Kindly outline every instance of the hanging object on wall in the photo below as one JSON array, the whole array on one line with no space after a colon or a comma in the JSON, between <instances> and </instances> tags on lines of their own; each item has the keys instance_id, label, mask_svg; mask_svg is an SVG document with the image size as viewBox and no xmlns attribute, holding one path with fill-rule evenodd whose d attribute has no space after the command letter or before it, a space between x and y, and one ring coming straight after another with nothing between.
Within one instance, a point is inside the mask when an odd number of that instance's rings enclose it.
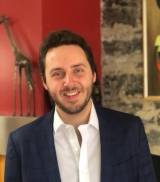
<instances>
[{"instance_id":1,"label":"hanging object on wall","mask_svg":"<svg viewBox=\"0 0 160 182\"><path fill-rule=\"evenodd\" d=\"M156 38L155 43L155 47L154 58L156 65L156 66L158 73L159 79L160 77L160 36L159 34Z\"/></svg>"},{"instance_id":2,"label":"hanging object on wall","mask_svg":"<svg viewBox=\"0 0 160 182\"><path fill-rule=\"evenodd\" d=\"M29 93L28 110L26 116L28 116L30 115L31 105L31 100L33 97L33 116L35 116L35 105L34 92L34 88L32 82L31 68L31 64L30 60L21 53L15 45L11 37L7 24L8 19L9 20L8 16L6 19L5 15L0 15L0 24L2 24L3 23L8 37L12 48L12 50L15 56L14 76L14 89L13 87L14 94L14 98L13 102L14 102L13 116L15 116L16 112L16 82L17 72L17 68L19 68L19 86L20 104L20 116L22 116L22 103L21 86L21 76L22 70L23 68L25 73L27 85L29 89Z\"/></svg>"}]
</instances>

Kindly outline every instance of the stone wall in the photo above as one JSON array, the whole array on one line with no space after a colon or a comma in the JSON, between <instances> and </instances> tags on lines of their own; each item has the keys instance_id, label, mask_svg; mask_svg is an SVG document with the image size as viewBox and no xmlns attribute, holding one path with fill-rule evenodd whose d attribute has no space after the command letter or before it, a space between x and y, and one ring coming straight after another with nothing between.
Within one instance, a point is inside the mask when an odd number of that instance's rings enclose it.
<instances>
[{"instance_id":1,"label":"stone wall","mask_svg":"<svg viewBox=\"0 0 160 182\"><path fill-rule=\"evenodd\" d=\"M141 117L144 123L145 128L149 143L150 147L152 153L160 155L160 102L145 101L143 97L143 70L142 47L142 2L139 0L101 0L101 18L102 16L101 23L102 61L102 88L103 92L102 95L103 99L102 102L104 107L106 107L124 112L133 114Z\"/></svg>"}]
</instances>

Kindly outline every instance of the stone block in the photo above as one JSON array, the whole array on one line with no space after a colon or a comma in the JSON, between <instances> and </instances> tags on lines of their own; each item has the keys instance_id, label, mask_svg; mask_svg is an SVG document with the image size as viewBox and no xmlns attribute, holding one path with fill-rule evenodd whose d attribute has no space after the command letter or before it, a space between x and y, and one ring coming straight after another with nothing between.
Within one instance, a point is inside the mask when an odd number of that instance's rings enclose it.
<instances>
[{"instance_id":1,"label":"stone block","mask_svg":"<svg viewBox=\"0 0 160 182\"><path fill-rule=\"evenodd\" d=\"M116 7L114 8L110 7L106 6L108 7L104 7L102 14L103 25L104 23L106 26L113 27L114 24L117 23L121 23L130 25L134 27L136 27L137 23L137 18L138 14L137 9L136 7Z\"/></svg>"},{"instance_id":2,"label":"stone block","mask_svg":"<svg viewBox=\"0 0 160 182\"><path fill-rule=\"evenodd\" d=\"M105 53L105 54L114 55L115 52L121 52L121 54L129 54L137 50L140 50L141 52L142 48L142 39L134 39L131 41L126 42L124 41L115 41L111 42L103 41L102 44L103 42L103 46Z\"/></svg>"},{"instance_id":3,"label":"stone block","mask_svg":"<svg viewBox=\"0 0 160 182\"><path fill-rule=\"evenodd\" d=\"M137 4L137 0L104 0L105 4L108 6L113 6L113 4L115 4L123 6L135 6L136 8Z\"/></svg>"}]
</instances>

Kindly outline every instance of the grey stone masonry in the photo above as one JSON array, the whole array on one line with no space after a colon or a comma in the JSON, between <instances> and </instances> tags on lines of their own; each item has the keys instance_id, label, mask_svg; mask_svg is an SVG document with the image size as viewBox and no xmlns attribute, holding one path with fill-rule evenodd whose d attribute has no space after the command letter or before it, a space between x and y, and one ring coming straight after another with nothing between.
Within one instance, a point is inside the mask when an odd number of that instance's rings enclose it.
<instances>
[{"instance_id":1,"label":"grey stone masonry","mask_svg":"<svg viewBox=\"0 0 160 182\"><path fill-rule=\"evenodd\" d=\"M103 106L109 108L136 115L140 117L144 123L145 129L148 139L151 152L155 154L160 155L160 102L146 101L143 97L143 70L142 47L142 2L139 0L101 0L101 31L102 63L101 61L102 69L102 100Z\"/></svg>"}]
</instances>

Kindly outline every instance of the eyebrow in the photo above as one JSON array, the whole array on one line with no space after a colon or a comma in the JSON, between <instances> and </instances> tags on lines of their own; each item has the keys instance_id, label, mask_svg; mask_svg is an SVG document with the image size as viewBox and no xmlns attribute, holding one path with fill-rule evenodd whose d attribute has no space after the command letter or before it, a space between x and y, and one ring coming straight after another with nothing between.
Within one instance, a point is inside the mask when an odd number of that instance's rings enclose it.
<instances>
[{"instance_id":1,"label":"eyebrow","mask_svg":"<svg viewBox=\"0 0 160 182\"><path fill-rule=\"evenodd\" d=\"M80 64L77 64L70 67L73 68L81 66L86 67L86 65L82 63L78 63Z\"/></svg>"}]
</instances>

